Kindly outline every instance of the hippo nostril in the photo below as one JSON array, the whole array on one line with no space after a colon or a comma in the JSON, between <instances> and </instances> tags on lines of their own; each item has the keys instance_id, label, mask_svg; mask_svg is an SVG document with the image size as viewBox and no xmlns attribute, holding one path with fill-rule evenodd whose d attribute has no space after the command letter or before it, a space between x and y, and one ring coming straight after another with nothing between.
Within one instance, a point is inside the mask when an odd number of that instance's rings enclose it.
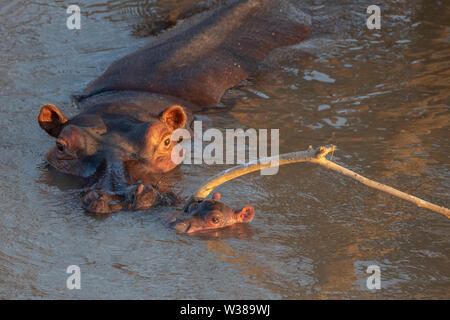
<instances>
[{"instance_id":1,"label":"hippo nostril","mask_svg":"<svg viewBox=\"0 0 450 320\"><path fill-rule=\"evenodd\" d=\"M173 222L171 225L177 232L182 233L188 233L189 229L190 229L192 224L190 222L189 224L185 222Z\"/></svg>"},{"instance_id":2,"label":"hippo nostril","mask_svg":"<svg viewBox=\"0 0 450 320\"><path fill-rule=\"evenodd\" d=\"M90 191L88 195L87 194L88 199L92 201L96 201L100 199L100 196L97 191Z\"/></svg>"},{"instance_id":3,"label":"hippo nostril","mask_svg":"<svg viewBox=\"0 0 450 320\"><path fill-rule=\"evenodd\" d=\"M56 143L56 144L58 151L63 152L64 151L64 147L61 143L57 142Z\"/></svg>"}]
</instances>

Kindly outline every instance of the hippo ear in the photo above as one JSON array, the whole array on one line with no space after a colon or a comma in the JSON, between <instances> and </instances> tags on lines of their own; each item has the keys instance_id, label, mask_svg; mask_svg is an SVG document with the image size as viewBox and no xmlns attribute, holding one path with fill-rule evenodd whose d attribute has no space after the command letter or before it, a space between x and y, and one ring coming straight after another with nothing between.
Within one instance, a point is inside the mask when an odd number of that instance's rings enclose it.
<instances>
[{"instance_id":1,"label":"hippo ear","mask_svg":"<svg viewBox=\"0 0 450 320\"><path fill-rule=\"evenodd\" d=\"M238 221L247 223L251 221L254 217L254 208L250 206L247 206L240 210L241 211L236 212L236 214L238 217Z\"/></svg>"},{"instance_id":2,"label":"hippo ear","mask_svg":"<svg viewBox=\"0 0 450 320\"><path fill-rule=\"evenodd\" d=\"M177 129L182 128L185 126L187 117L185 113L183 108L180 106L172 106L163 111L160 116L160 120L164 123L173 131Z\"/></svg>"},{"instance_id":3,"label":"hippo ear","mask_svg":"<svg viewBox=\"0 0 450 320\"><path fill-rule=\"evenodd\" d=\"M41 109L40 113L38 117L38 121L41 128L47 132L50 136L57 137L61 131L63 126L68 120L61 112L57 107L51 104L45 104Z\"/></svg>"}]
</instances>

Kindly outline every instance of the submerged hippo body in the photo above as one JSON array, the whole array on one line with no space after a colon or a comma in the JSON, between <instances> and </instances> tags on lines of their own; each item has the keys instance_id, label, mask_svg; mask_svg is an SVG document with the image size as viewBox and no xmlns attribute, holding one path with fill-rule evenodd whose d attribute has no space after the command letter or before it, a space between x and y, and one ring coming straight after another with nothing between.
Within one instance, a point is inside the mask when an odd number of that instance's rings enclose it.
<instances>
[{"instance_id":1,"label":"submerged hippo body","mask_svg":"<svg viewBox=\"0 0 450 320\"><path fill-rule=\"evenodd\" d=\"M274 48L295 44L306 38L310 31L310 17L287 1L281 0L245 0L235 1L200 15L167 32L146 47L115 62L97 79L90 84L81 95L75 97L76 102L83 112L68 120L56 106L49 104L43 106L38 117L39 124L48 134L56 139L56 144L47 155L47 161L55 168L65 173L85 177L91 176L101 170L98 180L82 198L82 203L89 212L109 212L124 209L145 209L174 195L160 195L160 190L151 185L142 185L145 176L167 172L176 166L171 160L172 149L178 141L171 141L171 133L178 128L189 127L195 112L218 103L226 90L244 80L257 70L258 65Z\"/></svg>"}]
</instances>

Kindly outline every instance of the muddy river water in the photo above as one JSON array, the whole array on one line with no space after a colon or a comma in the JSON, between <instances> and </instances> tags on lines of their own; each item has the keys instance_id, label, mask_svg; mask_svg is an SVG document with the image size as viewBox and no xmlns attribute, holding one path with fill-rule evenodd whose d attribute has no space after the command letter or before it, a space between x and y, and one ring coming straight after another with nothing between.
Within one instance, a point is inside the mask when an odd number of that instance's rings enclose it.
<instances>
[{"instance_id":1,"label":"muddy river water","mask_svg":"<svg viewBox=\"0 0 450 320\"><path fill-rule=\"evenodd\" d=\"M251 298L271 299L382 298L450 298L449 219L369 188L310 163L282 167L276 176L262 176L256 173L235 180L219 188L224 200L235 207L254 205L257 215L251 224L232 227L203 237L178 235L165 224L166 216L177 209L164 207L138 212L122 212L100 217L84 213L78 197L84 181L55 172L44 161L45 153L55 142L39 128L36 118L42 103L54 103L69 117L79 112L70 102L70 95L79 92L113 61L145 45L159 21L180 8L213 6L222 1L98 1L76 1L81 9L81 30L69 30L66 26L67 1L0 0L0 298L94 298L230 299ZM339 146L333 160L359 173L435 203L449 207L450 3L442 0L382 1L381 30L368 30L366 24L368 1L311 1L303 1L307 11L322 18L323 29L308 41L294 48L279 50L269 57L255 76L227 92L219 107L202 113L199 117L211 128L280 128L280 152L303 150L310 145L334 144ZM172 173L177 181L176 189L187 197L201 182L227 167L222 165L183 165ZM378 265L381 273L381 290L369 290L366 285L368 265ZM81 290L67 290L68 265L78 265L81 270Z\"/></svg>"}]
</instances>

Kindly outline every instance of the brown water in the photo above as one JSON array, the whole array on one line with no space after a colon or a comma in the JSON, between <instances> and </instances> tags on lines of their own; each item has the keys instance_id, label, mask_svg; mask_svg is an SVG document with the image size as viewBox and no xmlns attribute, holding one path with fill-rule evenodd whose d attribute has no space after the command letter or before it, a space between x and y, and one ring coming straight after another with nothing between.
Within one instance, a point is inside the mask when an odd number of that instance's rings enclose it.
<instances>
[{"instance_id":1,"label":"brown water","mask_svg":"<svg viewBox=\"0 0 450 320\"><path fill-rule=\"evenodd\" d=\"M43 102L55 103L70 117L78 112L70 103L69 95L80 91L112 62L149 42L143 35L152 31L152 23L179 6L176 1L78 1L82 12L82 30L76 31L66 29L66 1L48 1L2 0L0 4L0 177L0 298L260 298L264 299L345 298L450 298L449 244L450 224L447 218L376 191L322 168L304 164L282 167L278 175L266 177L255 174L243 177L219 188L227 202L235 207L250 204L256 208L256 217L251 224L225 230L205 238L178 235L166 226L164 217L176 208L162 208L139 212L123 212L99 218L84 213L79 202L80 181L54 172L44 163L44 155L54 142L38 127L36 116ZM370 31L365 28L366 9L370 1L337 1L306 1L305 6L324 16L324 29L335 30L334 35L321 35L294 49L279 51L270 58L255 77L227 93L220 108L200 115L208 125L220 128L280 128L281 152L303 150L310 145L335 144L340 148L333 157L336 161L359 173L441 205L450 206L449 196L450 6L447 1L384 1L382 6L382 30ZM199 183L225 168L221 166L185 166L172 173L180 180L177 188L188 196ZM373 263L381 267L381 290L369 291L366 287L366 268ZM66 290L66 267L73 264L81 267L81 290ZM183 1L183 5L190 6L196 1Z\"/></svg>"}]
</instances>

